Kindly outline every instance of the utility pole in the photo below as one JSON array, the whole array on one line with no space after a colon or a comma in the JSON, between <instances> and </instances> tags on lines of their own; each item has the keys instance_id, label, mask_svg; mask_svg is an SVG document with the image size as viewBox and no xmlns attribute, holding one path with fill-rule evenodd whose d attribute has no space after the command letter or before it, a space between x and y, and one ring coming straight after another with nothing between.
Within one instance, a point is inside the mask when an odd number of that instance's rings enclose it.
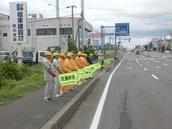
<instances>
[{"instance_id":1,"label":"utility pole","mask_svg":"<svg viewBox=\"0 0 172 129\"><path fill-rule=\"evenodd\" d=\"M101 26L101 48L103 48L104 42L104 35L103 30L104 26Z\"/></svg>"},{"instance_id":2,"label":"utility pole","mask_svg":"<svg viewBox=\"0 0 172 129\"><path fill-rule=\"evenodd\" d=\"M60 22L59 15L59 0L56 0L56 37L57 35L56 39L58 41L56 41L58 46L58 43L60 46L60 38L59 34L60 36L59 31L60 30L59 23Z\"/></svg>"},{"instance_id":3,"label":"utility pole","mask_svg":"<svg viewBox=\"0 0 172 129\"><path fill-rule=\"evenodd\" d=\"M76 6L74 5L70 6L65 7L67 8L71 8L72 16L72 42L75 42L74 35L74 8L76 8Z\"/></svg>"},{"instance_id":4,"label":"utility pole","mask_svg":"<svg viewBox=\"0 0 172 129\"><path fill-rule=\"evenodd\" d=\"M81 27L82 31L81 29L82 41L82 47L81 47L82 49L85 41L85 26L84 21L85 17L84 10L84 0L81 0L81 22L82 20L81 25ZM80 46L79 47L80 49Z\"/></svg>"}]
</instances>

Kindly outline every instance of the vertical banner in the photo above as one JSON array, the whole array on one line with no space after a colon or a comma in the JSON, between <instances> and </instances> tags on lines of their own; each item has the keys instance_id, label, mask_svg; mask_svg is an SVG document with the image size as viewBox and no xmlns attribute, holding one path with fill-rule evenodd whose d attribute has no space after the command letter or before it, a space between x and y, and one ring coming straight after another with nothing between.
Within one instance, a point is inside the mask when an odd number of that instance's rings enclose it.
<instances>
[{"instance_id":1,"label":"vertical banner","mask_svg":"<svg viewBox=\"0 0 172 129\"><path fill-rule=\"evenodd\" d=\"M27 41L27 3L25 2L10 2L10 32L11 42L14 43L26 43Z\"/></svg>"}]
</instances>

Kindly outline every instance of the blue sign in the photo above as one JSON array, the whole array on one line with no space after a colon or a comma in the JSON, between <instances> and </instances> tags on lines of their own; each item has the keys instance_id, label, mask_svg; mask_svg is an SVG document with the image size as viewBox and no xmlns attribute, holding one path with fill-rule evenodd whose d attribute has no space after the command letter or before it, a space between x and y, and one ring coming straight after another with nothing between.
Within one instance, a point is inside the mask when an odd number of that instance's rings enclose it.
<instances>
[{"instance_id":1,"label":"blue sign","mask_svg":"<svg viewBox=\"0 0 172 129\"><path fill-rule=\"evenodd\" d=\"M116 23L115 26L115 35L118 36L129 36L130 34L129 23Z\"/></svg>"}]
</instances>

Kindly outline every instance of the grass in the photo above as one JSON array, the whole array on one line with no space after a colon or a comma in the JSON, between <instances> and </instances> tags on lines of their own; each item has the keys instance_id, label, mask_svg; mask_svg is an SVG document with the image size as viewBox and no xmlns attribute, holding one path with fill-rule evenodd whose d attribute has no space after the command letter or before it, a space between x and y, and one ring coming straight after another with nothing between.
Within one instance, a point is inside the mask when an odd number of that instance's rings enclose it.
<instances>
[{"instance_id":1,"label":"grass","mask_svg":"<svg viewBox=\"0 0 172 129\"><path fill-rule=\"evenodd\" d=\"M41 64L35 64L37 65L29 66L28 65L29 69L33 72L32 73L30 76L26 77L23 79L18 81L14 80L6 80L5 87L0 89L0 105L2 105L10 102L17 99L18 98L23 96L26 95L26 94L41 88L42 87L44 82L43 79L43 69Z\"/></svg>"}]
</instances>

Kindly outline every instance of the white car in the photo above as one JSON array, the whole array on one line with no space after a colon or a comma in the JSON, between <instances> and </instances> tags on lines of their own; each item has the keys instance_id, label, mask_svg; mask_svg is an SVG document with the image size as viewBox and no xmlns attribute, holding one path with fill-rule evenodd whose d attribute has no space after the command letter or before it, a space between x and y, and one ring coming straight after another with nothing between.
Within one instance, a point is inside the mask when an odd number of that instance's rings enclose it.
<instances>
[{"instance_id":1,"label":"white car","mask_svg":"<svg viewBox=\"0 0 172 129\"><path fill-rule=\"evenodd\" d=\"M5 63L10 57L11 53L10 55L10 51L0 51L0 62L1 62Z\"/></svg>"}]
</instances>

